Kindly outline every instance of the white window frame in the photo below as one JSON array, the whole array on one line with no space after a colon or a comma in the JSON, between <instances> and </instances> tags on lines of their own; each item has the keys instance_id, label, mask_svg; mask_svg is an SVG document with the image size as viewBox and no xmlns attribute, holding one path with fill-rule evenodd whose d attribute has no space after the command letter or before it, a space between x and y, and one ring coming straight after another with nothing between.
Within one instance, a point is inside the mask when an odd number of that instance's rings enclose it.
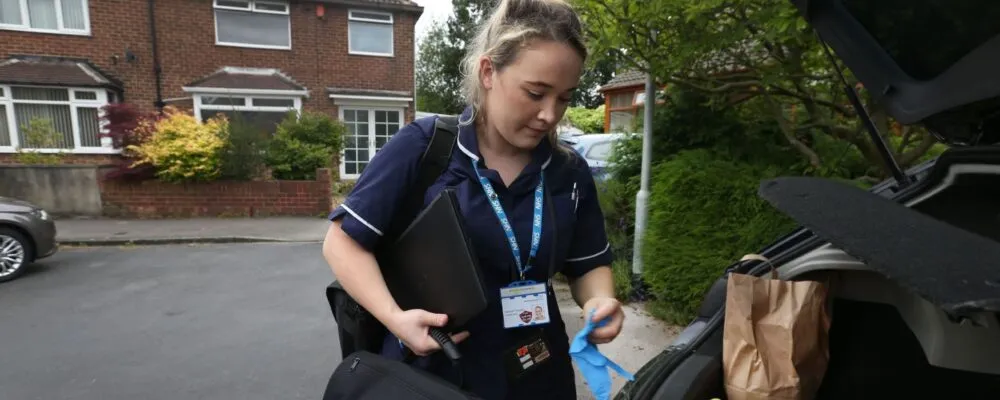
<instances>
[{"instance_id":1,"label":"white window frame","mask_svg":"<svg viewBox=\"0 0 1000 400\"><path fill-rule=\"evenodd\" d=\"M344 109L357 110L363 110L368 111L368 144L369 157L367 162L370 164L371 160L375 155L376 148L375 117L375 111L398 112L400 129L407 125L404 120L406 115L404 107L361 105L362 104L354 105L348 104L346 105L338 105L338 118L342 123L344 120ZM341 150L339 167L340 179L355 180L360 177L360 173L350 174L346 174L345 155L346 148ZM399 131L391 133L390 138L393 137Z\"/></svg>"},{"instance_id":2,"label":"white window frame","mask_svg":"<svg viewBox=\"0 0 1000 400\"><path fill-rule=\"evenodd\" d=\"M285 93L275 93L280 91L239 91L227 93L221 91L217 93L205 92L193 95L194 113L199 122L204 122L202 118L202 111L232 111L255 112L287 112L294 109L299 114L301 114L302 104L302 97ZM220 105L202 104L204 97L215 97L238 98L244 99L244 105ZM262 99L293 100L293 107L253 106L253 99Z\"/></svg>"},{"instance_id":3,"label":"white window frame","mask_svg":"<svg viewBox=\"0 0 1000 400\"><path fill-rule=\"evenodd\" d=\"M84 147L80 145L82 141L78 116L78 108L98 108L99 134L107 133L107 123L101 119L104 113L102 107L108 104L108 93L105 89L97 88L55 86L21 85L0 85L2 92L0 96L0 105L4 105L10 136L11 146L0 146L0 153L17 153L20 146L18 135L18 124L15 119L14 104L35 104L66 105L70 106L74 145L72 149L21 149L20 152L49 153L95 154L118 154L122 150L113 148L112 138L104 137L99 137L101 145L97 147ZM18 87L69 90L69 101L21 100L13 99L11 87ZM75 95L76 91L96 93L96 100L76 100Z\"/></svg>"},{"instance_id":4,"label":"white window frame","mask_svg":"<svg viewBox=\"0 0 1000 400\"><path fill-rule=\"evenodd\" d=\"M54 4L57 21L59 28L55 29L50 29L34 28L30 26L30 21L27 3L29 0L19 0L21 16L21 24L6 24L0 23L0 30L22 31L29 32L46 33L66 35L91 36L91 24L89 10L89 0L78 0L83 2L83 14L85 26L83 30L77 29L68 29L63 27L63 19L61 2L65 0L54 0Z\"/></svg>"},{"instance_id":5,"label":"white window frame","mask_svg":"<svg viewBox=\"0 0 1000 400\"><path fill-rule=\"evenodd\" d=\"M394 25L395 21L392 13L383 12L358 9L352 9L348 11L348 49L350 55L358 55L384 57L394 57L395 42L394 31ZM351 22L357 22L383 24L390 26L390 53L385 53L358 51L351 49L352 38ZM388 21L353 16L355 12L388 16Z\"/></svg>"},{"instance_id":6,"label":"white window frame","mask_svg":"<svg viewBox=\"0 0 1000 400\"><path fill-rule=\"evenodd\" d=\"M281 50L292 50L292 42L291 27L292 23L290 14L291 6L288 1L272 0L242 0L248 3L246 8L219 5L218 0L213 0L213 16L215 32L215 44L219 46L225 46L264 49ZM288 46L283 46L263 45L234 42L224 42L219 40L218 32L219 32L217 15L216 10L223 10L240 11L263 14L284 15L288 17ZM285 6L284 12L270 10L258 9L258 3L276 5L280 4Z\"/></svg>"}]
</instances>

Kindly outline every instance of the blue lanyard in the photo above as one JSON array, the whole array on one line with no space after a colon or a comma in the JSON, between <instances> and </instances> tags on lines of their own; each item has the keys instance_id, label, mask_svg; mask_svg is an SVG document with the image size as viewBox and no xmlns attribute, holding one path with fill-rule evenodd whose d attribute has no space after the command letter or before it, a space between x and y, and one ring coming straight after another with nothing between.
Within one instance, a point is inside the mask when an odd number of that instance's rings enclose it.
<instances>
[{"instance_id":1,"label":"blue lanyard","mask_svg":"<svg viewBox=\"0 0 1000 400\"><path fill-rule=\"evenodd\" d=\"M472 165L489 202L507 236L519 274L521 280L525 280L525 273L531 268L539 247L542 232L544 177L544 173L540 173L539 183L535 190L531 244L528 261L522 265L519 246L512 227L493 187L489 180L481 175L476 161L474 160Z\"/></svg>"}]
</instances>

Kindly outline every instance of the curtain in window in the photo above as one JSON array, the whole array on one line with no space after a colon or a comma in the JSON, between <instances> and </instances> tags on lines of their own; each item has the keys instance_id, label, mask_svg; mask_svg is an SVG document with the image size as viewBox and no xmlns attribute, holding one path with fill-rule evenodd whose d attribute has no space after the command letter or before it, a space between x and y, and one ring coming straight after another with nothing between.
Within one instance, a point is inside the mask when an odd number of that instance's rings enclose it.
<instances>
[{"instance_id":1,"label":"curtain in window","mask_svg":"<svg viewBox=\"0 0 1000 400\"><path fill-rule=\"evenodd\" d=\"M286 47L290 46L289 27L289 16L228 10L216 10L217 30L217 37L219 42L257 45L278 46Z\"/></svg>"},{"instance_id":2,"label":"curtain in window","mask_svg":"<svg viewBox=\"0 0 1000 400\"><path fill-rule=\"evenodd\" d=\"M12 145L10 136L9 127L7 116L6 105L0 105L0 147L6 147Z\"/></svg>"},{"instance_id":3,"label":"curtain in window","mask_svg":"<svg viewBox=\"0 0 1000 400\"><path fill-rule=\"evenodd\" d=\"M0 23L5 24L22 25L20 5L20 0L0 0Z\"/></svg>"},{"instance_id":4,"label":"curtain in window","mask_svg":"<svg viewBox=\"0 0 1000 400\"><path fill-rule=\"evenodd\" d=\"M91 108L77 107L77 117L80 128L80 147L101 147L101 143L99 135L100 131L100 124L98 108Z\"/></svg>"},{"instance_id":5,"label":"curtain in window","mask_svg":"<svg viewBox=\"0 0 1000 400\"><path fill-rule=\"evenodd\" d=\"M61 0L62 15L63 25L65 29L69 29L82 30L86 29L86 20L84 11L84 4L85 0Z\"/></svg>"},{"instance_id":6,"label":"curtain in window","mask_svg":"<svg viewBox=\"0 0 1000 400\"><path fill-rule=\"evenodd\" d=\"M386 24L352 21L349 22L350 36L350 50L356 52L361 52L385 54L390 54L393 52L392 31L393 25Z\"/></svg>"},{"instance_id":7,"label":"curtain in window","mask_svg":"<svg viewBox=\"0 0 1000 400\"><path fill-rule=\"evenodd\" d=\"M54 30L59 28L58 23L55 4L55 0L27 0L30 24L31 28L46 29L52 29Z\"/></svg>"},{"instance_id":8,"label":"curtain in window","mask_svg":"<svg viewBox=\"0 0 1000 400\"><path fill-rule=\"evenodd\" d=\"M74 149L73 128L71 113L70 105L29 104L22 104L14 103L15 118L21 147L37 149L41 148Z\"/></svg>"}]
</instances>

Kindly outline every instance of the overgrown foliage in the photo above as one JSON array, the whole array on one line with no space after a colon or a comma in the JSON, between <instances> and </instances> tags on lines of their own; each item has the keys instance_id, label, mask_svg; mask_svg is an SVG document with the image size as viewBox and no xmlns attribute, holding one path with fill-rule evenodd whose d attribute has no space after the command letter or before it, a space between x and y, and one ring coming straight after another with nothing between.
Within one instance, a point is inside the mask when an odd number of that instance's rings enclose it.
<instances>
[{"instance_id":1,"label":"overgrown foliage","mask_svg":"<svg viewBox=\"0 0 1000 400\"><path fill-rule=\"evenodd\" d=\"M346 128L342 123L323 113L313 112L303 112L300 116L290 115L280 123L268 149L267 163L276 179L293 180L314 180L317 168L331 168L335 156L339 156L342 148Z\"/></svg>"},{"instance_id":2,"label":"overgrown foliage","mask_svg":"<svg viewBox=\"0 0 1000 400\"><path fill-rule=\"evenodd\" d=\"M564 118L568 120L571 124L586 133L600 133L604 131L605 110L603 105L596 108L591 109L580 107L571 107L567 108Z\"/></svg>"},{"instance_id":3,"label":"overgrown foliage","mask_svg":"<svg viewBox=\"0 0 1000 400\"><path fill-rule=\"evenodd\" d=\"M228 129L227 140L221 151L221 165L220 178L230 180L252 180L262 176L266 167L266 153L269 147L271 133L248 121L240 112L234 114L227 125ZM295 112L291 112L293 118Z\"/></svg>"},{"instance_id":4,"label":"overgrown foliage","mask_svg":"<svg viewBox=\"0 0 1000 400\"><path fill-rule=\"evenodd\" d=\"M740 100L757 113L773 120L780 129L782 140L803 159L810 173L828 173L829 161L818 147L830 142L838 142L854 148L867 162L866 174L876 179L887 176L887 168L847 100L835 68L829 61L814 33L790 2L770 0L654 0L639 2L628 0L575 0L587 25L590 45L596 53L609 55L620 63L652 74L658 81L712 94L719 94L729 101ZM858 84L867 107L885 137L901 137L900 146L893 149L901 166L908 167L918 161L936 142L924 129L900 126L887 117L881 105ZM849 71L844 69L847 80L854 81Z\"/></svg>"},{"instance_id":5,"label":"overgrown foliage","mask_svg":"<svg viewBox=\"0 0 1000 400\"><path fill-rule=\"evenodd\" d=\"M213 118L201 123L192 116L173 107L166 107L163 119L141 121L138 129L149 135L149 140L143 143L128 147L138 155L137 163L151 165L156 171L156 177L163 181L172 183L210 181L217 179L220 175L222 162L221 152L227 140L228 122L225 118Z\"/></svg>"},{"instance_id":6,"label":"overgrown foliage","mask_svg":"<svg viewBox=\"0 0 1000 400\"><path fill-rule=\"evenodd\" d=\"M760 180L784 174L785 170L780 166L772 166L736 161L726 154L707 149L683 151L672 159L656 166L653 175L649 208L649 222L643 243L644 277L667 312L668 320L674 323L688 323L695 312L710 284L721 275L725 267L744 254L754 252L793 228L795 224L756 195Z\"/></svg>"}]
</instances>

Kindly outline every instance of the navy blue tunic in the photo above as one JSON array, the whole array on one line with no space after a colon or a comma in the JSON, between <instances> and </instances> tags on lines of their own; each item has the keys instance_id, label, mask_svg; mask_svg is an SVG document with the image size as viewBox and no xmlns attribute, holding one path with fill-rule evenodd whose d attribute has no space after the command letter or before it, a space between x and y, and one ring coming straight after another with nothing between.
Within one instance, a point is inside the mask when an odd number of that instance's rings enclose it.
<instances>
[{"instance_id":1,"label":"navy blue tunic","mask_svg":"<svg viewBox=\"0 0 1000 400\"><path fill-rule=\"evenodd\" d=\"M488 308L468 324L469 338L458 346L462 354L462 378L469 390L486 399L576 399L574 376L568 351L569 339L550 281L548 299L551 322L542 329L553 358L513 383L508 382L502 358L513 346L533 333L529 328L504 329L499 294L500 289L515 280L516 265L504 232L472 168L472 162L476 161L481 174L491 181L509 218L520 246L522 260L527 260L532 228L534 192L541 170L545 170L545 189L546 213L543 218L543 232L535 264L526 274L527 279L543 282L548 281L550 271L575 279L597 267L611 264L612 259L593 177L584 160L574 153L554 149L546 139L534 150L531 162L508 188L497 172L486 167L481 159L474 125L460 125L457 145L447 169L428 190L425 197L425 207L444 188L454 188L490 294ZM406 196L406 188L416 180L419 161L433 133L435 116L417 120L401 129L373 158L342 205L330 215L330 220L343 219L342 229L363 247L372 251L388 227L394 213ZM446 377L453 376L443 357L432 357L422 363L428 369ZM400 357L399 348L391 337L382 353L390 357ZM467 108L460 120L467 120L471 111ZM580 197L573 199L574 186Z\"/></svg>"}]
</instances>

